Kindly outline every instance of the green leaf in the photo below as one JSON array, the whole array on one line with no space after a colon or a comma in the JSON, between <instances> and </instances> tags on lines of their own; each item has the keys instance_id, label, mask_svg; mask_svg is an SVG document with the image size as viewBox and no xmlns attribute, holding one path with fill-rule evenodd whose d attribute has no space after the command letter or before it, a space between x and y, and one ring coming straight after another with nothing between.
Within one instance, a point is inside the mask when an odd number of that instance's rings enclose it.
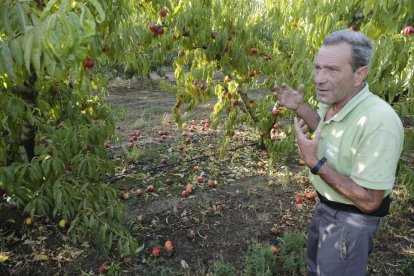
<instances>
[{"instance_id":1,"label":"green leaf","mask_svg":"<svg viewBox=\"0 0 414 276\"><path fill-rule=\"evenodd\" d=\"M11 27L9 20L8 12L11 10L3 6L3 14L2 12L3 26L5 31L8 36L13 37L14 35L14 33Z\"/></svg>"},{"instance_id":2,"label":"green leaf","mask_svg":"<svg viewBox=\"0 0 414 276\"><path fill-rule=\"evenodd\" d=\"M33 36L34 30L33 26L29 26L31 27L27 29L24 36L24 43L23 41L24 49L24 61L27 72L30 73L31 71L30 65L32 48L33 44Z\"/></svg>"},{"instance_id":3,"label":"green leaf","mask_svg":"<svg viewBox=\"0 0 414 276\"><path fill-rule=\"evenodd\" d=\"M24 65L23 50L21 46L21 39L19 42L17 38L15 38L10 41L10 43L12 55L16 63L16 66L19 67L23 67Z\"/></svg>"},{"instance_id":4,"label":"green leaf","mask_svg":"<svg viewBox=\"0 0 414 276\"><path fill-rule=\"evenodd\" d=\"M40 69L41 67L42 46L41 40L40 30L39 28L35 28L33 40L32 49L31 60L35 71L38 77L42 75L42 73Z\"/></svg>"},{"instance_id":5,"label":"green leaf","mask_svg":"<svg viewBox=\"0 0 414 276\"><path fill-rule=\"evenodd\" d=\"M17 4L18 12L18 19L21 26L23 30L26 30L27 27L29 27L29 20L27 14L26 8L22 6L23 5L19 3Z\"/></svg>"},{"instance_id":6,"label":"green leaf","mask_svg":"<svg viewBox=\"0 0 414 276\"><path fill-rule=\"evenodd\" d=\"M95 17L97 22L100 23L102 23L105 19L105 13L100 3L96 0L89 0L90 3L94 6L98 13L98 16Z\"/></svg>"},{"instance_id":7,"label":"green leaf","mask_svg":"<svg viewBox=\"0 0 414 276\"><path fill-rule=\"evenodd\" d=\"M14 81L17 80L17 77L15 72L14 71L13 61L11 52L8 46L5 42L1 41L0 40L1 50L1 56L3 60L3 63L5 71L10 79Z\"/></svg>"}]
</instances>

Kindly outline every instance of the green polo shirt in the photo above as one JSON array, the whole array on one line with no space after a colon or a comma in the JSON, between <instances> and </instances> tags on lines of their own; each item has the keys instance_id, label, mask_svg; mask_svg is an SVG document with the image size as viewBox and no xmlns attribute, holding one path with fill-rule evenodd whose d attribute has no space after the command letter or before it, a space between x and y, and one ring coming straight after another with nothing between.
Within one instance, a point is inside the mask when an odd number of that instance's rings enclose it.
<instances>
[{"instance_id":1,"label":"green polo shirt","mask_svg":"<svg viewBox=\"0 0 414 276\"><path fill-rule=\"evenodd\" d=\"M385 196L391 193L395 179L396 170L403 144L404 132L402 122L392 107L370 91L367 83L364 88L357 94L331 119L324 121L325 115L329 108L328 105L320 103L318 107L318 113L322 119L318 126L321 130L321 137L318 147L318 158L327 157L327 165L341 174L347 176L360 186L371 189L380 190L385 190ZM317 175L311 175L311 181L317 191L329 200L347 204L354 204L333 190Z\"/></svg>"}]
</instances>

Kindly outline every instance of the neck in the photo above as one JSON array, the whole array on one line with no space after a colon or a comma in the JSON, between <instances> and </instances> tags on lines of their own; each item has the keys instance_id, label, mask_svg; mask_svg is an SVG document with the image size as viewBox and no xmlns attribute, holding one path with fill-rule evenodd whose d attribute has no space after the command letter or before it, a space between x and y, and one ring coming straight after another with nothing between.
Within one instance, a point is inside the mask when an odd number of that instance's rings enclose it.
<instances>
[{"instance_id":1,"label":"neck","mask_svg":"<svg viewBox=\"0 0 414 276\"><path fill-rule=\"evenodd\" d=\"M335 114L339 112L352 98L364 88L365 84L364 83L360 83L362 84L351 94L345 99L341 102L337 104L332 104L330 107L331 109Z\"/></svg>"}]
</instances>

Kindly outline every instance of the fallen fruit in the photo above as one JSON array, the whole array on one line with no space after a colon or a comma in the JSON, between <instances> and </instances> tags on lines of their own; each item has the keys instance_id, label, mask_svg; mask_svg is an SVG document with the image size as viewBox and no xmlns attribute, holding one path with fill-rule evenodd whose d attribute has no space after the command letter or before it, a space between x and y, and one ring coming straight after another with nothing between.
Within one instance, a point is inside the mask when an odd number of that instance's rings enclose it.
<instances>
[{"instance_id":1,"label":"fallen fruit","mask_svg":"<svg viewBox=\"0 0 414 276\"><path fill-rule=\"evenodd\" d=\"M195 233L194 230L190 229L186 232L186 237L191 240L194 241L195 237Z\"/></svg>"},{"instance_id":2,"label":"fallen fruit","mask_svg":"<svg viewBox=\"0 0 414 276\"><path fill-rule=\"evenodd\" d=\"M60 228L65 228L67 225L67 221L65 219L61 219L58 224Z\"/></svg>"},{"instance_id":3,"label":"fallen fruit","mask_svg":"<svg viewBox=\"0 0 414 276\"><path fill-rule=\"evenodd\" d=\"M174 244L171 240L167 240L165 243L164 248L168 251L169 251L173 250L174 246Z\"/></svg>"},{"instance_id":4,"label":"fallen fruit","mask_svg":"<svg viewBox=\"0 0 414 276\"><path fill-rule=\"evenodd\" d=\"M211 188L216 187L217 183L217 182L218 181L214 180L209 179L208 182L208 186Z\"/></svg>"},{"instance_id":5,"label":"fallen fruit","mask_svg":"<svg viewBox=\"0 0 414 276\"><path fill-rule=\"evenodd\" d=\"M139 196L143 195L144 194L144 190L140 188L139 187L136 191L136 195Z\"/></svg>"},{"instance_id":6,"label":"fallen fruit","mask_svg":"<svg viewBox=\"0 0 414 276\"><path fill-rule=\"evenodd\" d=\"M196 171L200 171L201 168L197 165L195 166L194 167L195 172Z\"/></svg>"},{"instance_id":7,"label":"fallen fruit","mask_svg":"<svg viewBox=\"0 0 414 276\"><path fill-rule=\"evenodd\" d=\"M273 245L272 244L271 249L272 253L276 255L279 253L279 248L277 246Z\"/></svg>"},{"instance_id":8,"label":"fallen fruit","mask_svg":"<svg viewBox=\"0 0 414 276\"><path fill-rule=\"evenodd\" d=\"M147 192L150 192L154 191L154 186L152 185L148 185L147 188Z\"/></svg>"},{"instance_id":9,"label":"fallen fruit","mask_svg":"<svg viewBox=\"0 0 414 276\"><path fill-rule=\"evenodd\" d=\"M254 47L250 49L251 53L253 54L257 53L257 48Z\"/></svg>"},{"instance_id":10,"label":"fallen fruit","mask_svg":"<svg viewBox=\"0 0 414 276\"><path fill-rule=\"evenodd\" d=\"M180 197L187 198L189 196L189 192L187 190L183 190L185 191L182 191L180 195L182 196Z\"/></svg>"},{"instance_id":11,"label":"fallen fruit","mask_svg":"<svg viewBox=\"0 0 414 276\"><path fill-rule=\"evenodd\" d=\"M305 194L305 198L310 201L316 200L315 199L315 194L312 192L308 192Z\"/></svg>"},{"instance_id":12,"label":"fallen fruit","mask_svg":"<svg viewBox=\"0 0 414 276\"><path fill-rule=\"evenodd\" d=\"M171 185L173 183L172 179L169 179L169 178L165 180L165 182L167 185Z\"/></svg>"},{"instance_id":13,"label":"fallen fruit","mask_svg":"<svg viewBox=\"0 0 414 276\"><path fill-rule=\"evenodd\" d=\"M184 191L186 191L190 194L193 192L194 188L192 184L187 184L186 186L186 190Z\"/></svg>"},{"instance_id":14,"label":"fallen fruit","mask_svg":"<svg viewBox=\"0 0 414 276\"><path fill-rule=\"evenodd\" d=\"M272 227L270 230L271 233L275 235L282 233L282 230L276 227Z\"/></svg>"},{"instance_id":15,"label":"fallen fruit","mask_svg":"<svg viewBox=\"0 0 414 276\"><path fill-rule=\"evenodd\" d=\"M196 178L196 179L198 183L204 183L205 181L205 177L202 175L201 175Z\"/></svg>"},{"instance_id":16,"label":"fallen fruit","mask_svg":"<svg viewBox=\"0 0 414 276\"><path fill-rule=\"evenodd\" d=\"M123 199L125 200L129 198L129 192L125 191L124 193L123 191L122 198Z\"/></svg>"},{"instance_id":17,"label":"fallen fruit","mask_svg":"<svg viewBox=\"0 0 414 276\"><path fill-rule=\"evenodd\" d=\"M258 168L259 166L260 168L265 166L265 163L262 161L258 161L257 164Z\"/></svg>"},{"instance_id":18,"label":"fallen fruit","mask_svg":"<svg viewBox=\"0 0 414 276\"><path fill-rule=\"evenodd\" d=\"M304 166L306 164L304 160L302 159L301 158L298 162L298 163L300 166Z\"/></svg>"},{"instance_id":19,"label":"fallen fruit","mask_svg":"<svg viewBox=\"0 0 414 276\"><path fill-rule=\"evenodd\" d=\"M32 225L33 223L33 219L31 217L27 217L26 219L25 217L24 223L27 225Z\"/></svg>"},{"instance_id":20,"label":"fallen fruit","mask_svg":"<svg viewBox=\"0 0 414 276\"><path fill-rule=\"evenodd\" d=\"M124 168L122 171L123 174L127 174L129 172L127 168Z\"/></svg>"},{"instance_id":21,"label":"fallen fruit","mask_svg":"<svg viewBox=\"0 0 414 276\"><path fill-rule=\"evenodd\" d=\"M303 198L301 196L297 196L295 199L296 203L299 204L303 203Z\"/></svg>"},{"instance_id":22,"label":"fallen fruit","mask_svg":"<svg viewBox=\"0 0 414 276\"><path fill-rule=\"evenodd\" d=\"M106 272L106 268L105 263L104 263L100 265L98 271L101 275L102 274Z\"/></svg>"},{"instance_id":23,"label":"fallen fruit","mask_svg":"<svg viewBox=\"0 0 414 276\"><path fill-rule=\"evenodd\" d=\"M152 252L151 254L156 257L161 253L161 251L160 247L156 246L154 248L153 246Z\"/></svg>"}]
</instances>

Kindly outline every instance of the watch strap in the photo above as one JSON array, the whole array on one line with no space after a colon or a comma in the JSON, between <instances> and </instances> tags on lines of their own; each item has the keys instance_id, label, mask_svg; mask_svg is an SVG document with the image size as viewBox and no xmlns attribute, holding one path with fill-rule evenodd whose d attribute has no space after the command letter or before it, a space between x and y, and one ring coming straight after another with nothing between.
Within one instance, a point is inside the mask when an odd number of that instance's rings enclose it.
<instances>
[{"instance_id":1,"label":"watch strap","mask_svg":"<svg viewBox=\"0 0 414 276\"><path fill-rule=\"evenodd\" d=\"M322 157L314 167L310 170L312 174L317 175L318 173L318 172L322 166L326 163L327 159L324 157Z\"/></svg>"}]
</instances>

